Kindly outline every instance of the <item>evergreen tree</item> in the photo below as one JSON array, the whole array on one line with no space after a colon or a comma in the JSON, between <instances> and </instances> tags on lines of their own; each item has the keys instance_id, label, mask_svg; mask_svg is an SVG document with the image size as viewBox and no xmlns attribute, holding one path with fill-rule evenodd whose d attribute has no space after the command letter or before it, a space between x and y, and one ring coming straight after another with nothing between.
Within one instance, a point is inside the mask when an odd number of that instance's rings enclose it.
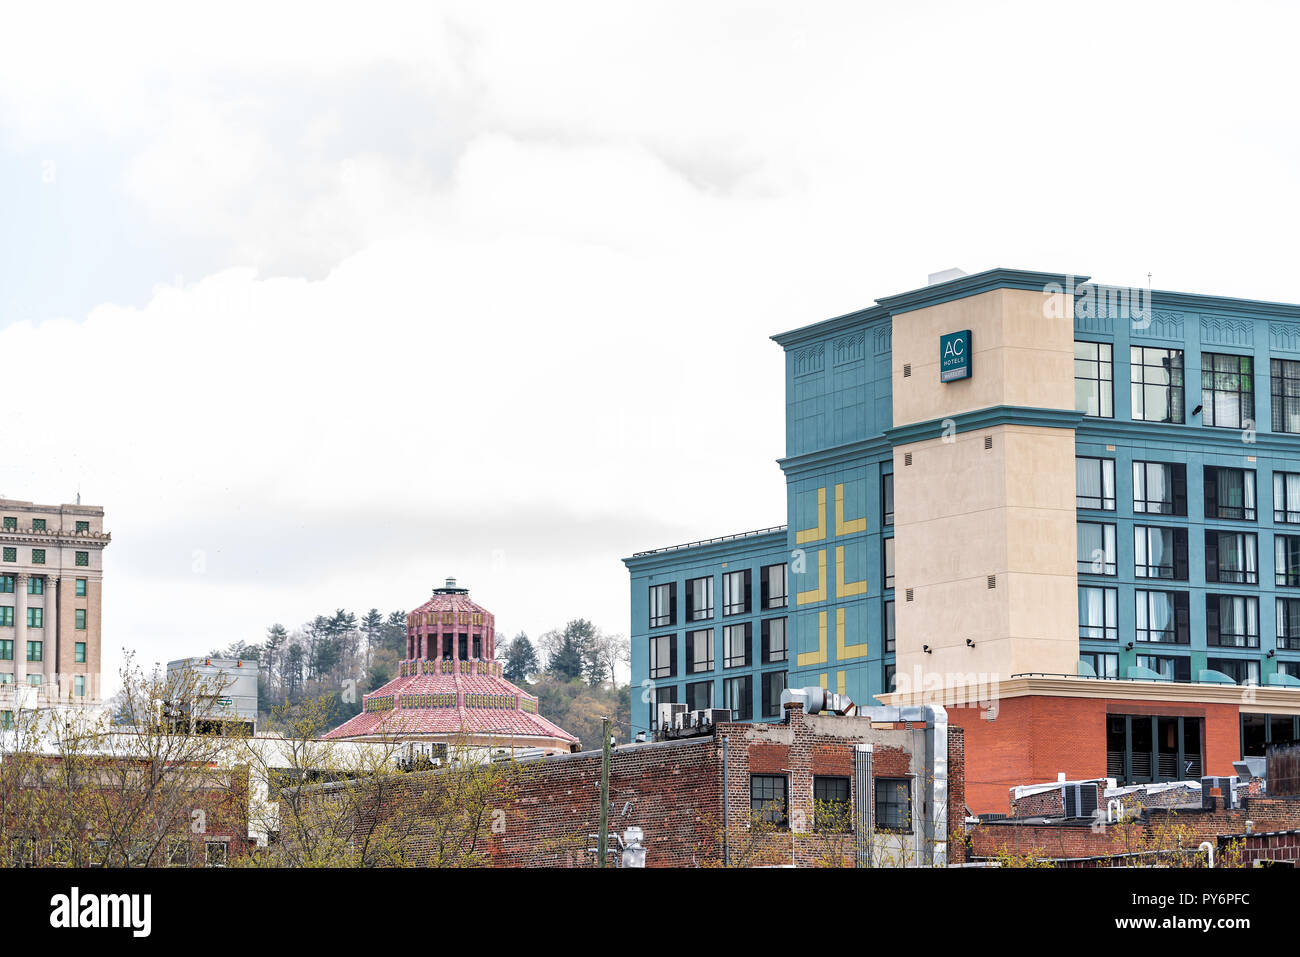
<instances>
[{"instance_id":1,"label":"evergreen tree","mask_svg":"<svg viewBox=\"0 0 1300 957\"><path fill-rule=\"evenodd\" d=\"M534 675L541 670L535 650L525 632L521 632L507 644L503 672L505 678L517 684L528 680L529 676Z\"/></svg>"},{"instance_id":2,"label":"evergreen tree","mask_svg":"<svg viewBox=\"0 0 1300 957\"><path fill-rule=\"evenodd\" d=\"M581 678L586 670L586 644L589 638L590 622L579 619L569 622L561 632L552 631L543 636L542 645L548 652L547 672L566 679Z\"/></svg>"}]
</instances>

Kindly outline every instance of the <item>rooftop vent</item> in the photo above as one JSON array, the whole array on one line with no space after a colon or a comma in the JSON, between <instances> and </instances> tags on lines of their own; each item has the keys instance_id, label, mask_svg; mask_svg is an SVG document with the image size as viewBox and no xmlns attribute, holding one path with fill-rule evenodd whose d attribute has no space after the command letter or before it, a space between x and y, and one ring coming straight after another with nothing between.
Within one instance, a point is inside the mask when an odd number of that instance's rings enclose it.
<instances>
[{"instance_id":1,"label":"rooftop vent","mask_svg":"<svg viewBox=\"0 0 1300 957\"><path fill-rule=\"evenodd\" d=\"M965 271L959 268L951 268L937 272L928 274L928 285L933 285L948 282L968 275Z\"/></svg>"}]
</instances>

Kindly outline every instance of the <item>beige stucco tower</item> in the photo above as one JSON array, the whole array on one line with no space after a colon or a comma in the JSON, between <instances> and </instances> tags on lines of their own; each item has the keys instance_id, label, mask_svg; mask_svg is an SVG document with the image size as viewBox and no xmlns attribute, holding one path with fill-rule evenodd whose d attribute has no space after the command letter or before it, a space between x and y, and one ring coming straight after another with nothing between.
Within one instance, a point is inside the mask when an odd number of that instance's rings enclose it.
<instances>
[{"instance_id":1,"label":"beige stucco tower","mask_svg":"<svg viewBox=\"0 0 1300 957\"><path fill-rule=\"evenodd\" d=\"M897 674L899 691L959 685L971 680L1002 680L1023 672L1075 673L1078 659L1076 550L1075 453L1073 379L1073 297L1045 276L1043 288L975 288L967 296L927 301L923 291L880 303L891 310L896 566ZM968 377L942 380L940 346L946 336L968 332L963 344Z\"/></svg>"}]
</instances>

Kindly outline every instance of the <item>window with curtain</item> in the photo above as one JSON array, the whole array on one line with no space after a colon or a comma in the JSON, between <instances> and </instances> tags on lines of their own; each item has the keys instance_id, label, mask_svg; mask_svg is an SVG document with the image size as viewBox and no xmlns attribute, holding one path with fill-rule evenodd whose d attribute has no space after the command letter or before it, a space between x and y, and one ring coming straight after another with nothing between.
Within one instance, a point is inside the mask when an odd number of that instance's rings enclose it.
<instances>
[{"instance_id":1,"label":"window with curtain","mask_svg":"<svg viewBox=\"0 0 1300 957\"><path fill-rule=\"evenodd\" d=\"M1282 586L1293 587L1300 587L1300 536L1290 535L1276 535L1275 540L1275 583Z\"/></svg>"},{"instance_id":2,"label":"window with curtain","mask_svg":"<svg viewBox=\"0 0 1300 957\"><path fill-rule=\"evenodd\" d=\"M1113 376L1112 345L1105 343L1075 341L1074 347L1075 409L1095 417L1113 417Z\"/></svg>"},{"instance_id":3,"label":"window with curtain","mask_svg":"<svg viewBox=\"0 0 1300 957\"><path fill-rule=\"evenodd\" d=\"M1184 359L1182 350L1141 347L1130 347L1131 363L1131 413L1134 420L1176 423L1184 423Z\"/></svg>"},{"instance_id":4,"label":"window with curtain","mask_svg":"<svg viewBox=\"0 0 1300 957\"><path fill-rule=\"evenodd\" d=\"M1119 678L1119 655L1114 653L1102 653L1082 652L1079 659L1089 664L1093 669L1095 676L1099 678Z\"/></svg>"},{"instance_id":5,"label":"window with curtain","mask_svg":"<svg viewBox=\"0 0 1300 957\"><path fill-rule=\"evenodd\" d=\"M1087 457L1076 457L1076 508L1115 510L1116 506L1115 489L1115 461L1110 459Z\"/></svg>"},{"instance_id":6,"label":"window with curtain","mask_svg":"<svg viewBox=\"0 0 1300 957\"><path fill-rule=\"evenodd\" d=\"M712 629L704 629L690 632L686 634L686 673L691 674L706 672L714 669L714 646Z\"/></svg>"},{"instance_id":7,"label":"window with curtain","mask_svg":"<svg viewBox=\"0 0 1300 957\"><path fill-rule=\"evenodd\" d=\"M1210 530L1206 532L1206 578L1208 582L1218 582L1242 584L1258 584L1256 537L1255 533L1242 533Z\"/></svg>"},{"instance_id":8,"label":"window with curtain","mask_svg":"<svg viewBox=\"0 0 1300 957\"><path fill-rule=\"evenodd\" d=\"M1150 514L1187 515L1186 466L1181 463L1165 463L1137 461L1133 463L1133 508L1135 513Z\"/></svg>"},{"instance_id":9,"label":"window with curtain","mask_svg":"<svg viewBox=\"0 0 1300 957\"><path fill-rule=\"evenodd\" d=\"M1260 664L1258 660L1230 658L1207 658L1207 667L1211 670L1218 671L1230 677L1239 685L1259 684Z\"/></svg>"},{"instance_id":10,"label":"window with curtain","mask_svg":"<svg viewBox=\"0 0 1300 957\"><path fill-rule=\"evenodd\" d=\"M761 654L763 663L773 663L786 661L788 653L787 626L787 618L776 618L764 619L761 625Z\"/></svg>"},{"instance_id":11,"label":"window with curtain","mask_svg":"<svg viewBox=\"0 0 1300 957\"><path fill-rule=\"evenodd\" d=\"M1300 432L1300 361L1292 360L1270 359L1272 407L1272 428L1273 432L1295 433Z\"/></svg>"},{"instance_id":12,"label":"window with curtain","mask_svg":"<svg viewBox=\"0 0 1300 957\"><path fill-rule=\"evenodd\" d=\"M1256 502L1256 479L1254 470L1207 466L1204 470L1205 512L1207 518L1216 518L1234 520L1255 521L1257 517Z\"/></svg>"},{"instance_id":13,"label":"window with curtain","mask_svg":"<svg viewBox=\"0 0 1300 957\"><path fill-rule=\"evenodd\" d=\"M1253 360L1250 356L1202 353L1202 422L1206 426L1242 429L1254 425Z\"/></svg>"},{"instance_id":14,"label":"window with curtain","mask_svg":"<svg viewBox=\"0 0 1300 957\"><path fill-rule=\"evenodd\" d=\"M1117 590L1113 588L1097 587L1080 587L1079 592L1079 638L1091 640L1115 640L1117 636Z\"/></svg>"},{"instance_id":15,"label":"window with curtain","mask_svg":"<svg viewBox=\"0 0 1300 957\"><path fill-rule=\"evenodd\" d=\"M1254 648L1259 646L1259 630L1258 599L1252 596L1211 595L1206 596L1206 629L1208 645L1227 647L1249 647Z\"/></svg>"},{"instance_id":16,"label":"window with curtain","mask_svg":"<svg viewBox=\"0 0 1300 957\"><path fill-rule=\"evenodd\" d=\"M1135 573L1137 577L1186 580L1188 576L1187 557L1187 529L1146 526L1134 526L1135 550Z\"/></svg>"},{"instance_id":17,"label":"window with curtain","mask_svg":"<svg viewBox=\"0 0 1300 957\"><path fill-rule=\"evenodd\" d=\"M1144 590L1137 590L1135 605L1135 639L1140 642L1185 644L1189 642L1188 596L1186 592L1175 592Z\"/></svg>"},{"instance_id":18,"label":"window with curtain","mask_svg":"<svg viewBox=\"0 0 1300 957\"><path fill-rule=\"evenodd\" d=\"M1277 598L1276 603L1276 631L1278 649L1300 650L1300 598Z\"/></svg>"},{"instance_id":19,"label":"window with curtain","mask_svg":"<svg viewBox=\"0 0 1300 957\"><path fill-rule=\"evenodd\" d=\"M1273 472L1274 500L1274 521L1279 523L1300 524L1300 473Z\"/></svg>"},{"instance_id":20,"label":"window with curtain","mask_svg":"<svg viewBox=\"0 0 1300 957\"><path fill-rule=\"evenodd\" d=\"M1116 528L1114 524L1087 522L1077 522L1078 541L1077 564L1078 571L1082 573L1116 576Z\"/></svg>"}]
</instances>

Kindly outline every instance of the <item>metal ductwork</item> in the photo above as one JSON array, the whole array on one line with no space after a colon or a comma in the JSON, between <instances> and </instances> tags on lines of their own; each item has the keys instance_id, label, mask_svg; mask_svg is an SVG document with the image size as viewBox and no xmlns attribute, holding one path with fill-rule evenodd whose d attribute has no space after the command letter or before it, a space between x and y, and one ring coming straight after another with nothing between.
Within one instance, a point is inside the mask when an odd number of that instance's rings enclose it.
<instances>
[{"instance_id":1,"label":"metal ductwork","mask_svg":"<svg viewBox=\"0 0 1300 957\"><path fill-rule=\"evenodd\" d=\"M783 712L795 703L801 704L805 714L814 714L822 712L848 716L856 715L857 709L853 701L846 695L830 692L819 686L783 690L781 696L781 707Z\"/></svg>"}]
</instances>

